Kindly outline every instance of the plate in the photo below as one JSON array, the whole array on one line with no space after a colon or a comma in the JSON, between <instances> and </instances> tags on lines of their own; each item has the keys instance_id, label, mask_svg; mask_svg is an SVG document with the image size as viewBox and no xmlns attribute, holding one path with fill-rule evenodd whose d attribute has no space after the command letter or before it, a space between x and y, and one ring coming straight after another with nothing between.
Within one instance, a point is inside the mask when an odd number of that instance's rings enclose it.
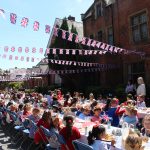
<instances>
[{"instance_id":1,"label":"plate","mask_svg":"<svg viewBox=\"0 0 150 150\"><path fill-rule=\"evenodd\" d=\"M110 142L115 138L112 137L114 136L110 134L106 134L106 137L102 139L103 141Z\"/></svg>"}]
</instances>

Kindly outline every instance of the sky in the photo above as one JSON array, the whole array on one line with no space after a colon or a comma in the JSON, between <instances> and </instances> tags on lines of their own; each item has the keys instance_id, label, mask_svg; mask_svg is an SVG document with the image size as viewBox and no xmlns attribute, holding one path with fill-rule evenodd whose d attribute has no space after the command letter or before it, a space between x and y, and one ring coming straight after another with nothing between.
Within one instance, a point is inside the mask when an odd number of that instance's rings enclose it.
<instances>
[{"instance_id":1,"label":"sky","mask_svg":"<svg viewBox=\"0 0 150 150\"><path fill-rule=\"evenodd\" d=\"M29 62L17 60L14 59L15 56L21 57L21 56L38 58L42 58L45 56L44 55L37 52L33 54L32 52L28 53L24 52L25 47L29 47L30 51L34 46L38 51L40 47L41 48L46 48L50 35L45 33L45 25L50 25L52 28L56 17L57 18L62 18L67 17L71 15L75 17L77 21L81 22L81 18L80 14L85 13L86 11L90 6L93 2L95 0L0 0L0 9L4 9L5 13L4 15L0 15L0 68L5 70L11 68L17 67L18 68L30 68L38 63L37 58L35 62ZM29 18L29 22L27 28L21 27L21 23L20 23L23 17ZM15 25L10 23L10 13L15 13L17 16L17 21ZM34 21L39 21L40 25L39 31L33 31L33 25ZM18 54L17 50L19 46L23 48L23 52ZM8 52L4 52L4 46L8 46L9 47L9 51ZM15 52L11 52L10 48L14 46L16 48ZM13 55L13 59L9 61L9 55ZM5 54L7 55L5 59L1 57Z\"/></svg>"}]
</instances>

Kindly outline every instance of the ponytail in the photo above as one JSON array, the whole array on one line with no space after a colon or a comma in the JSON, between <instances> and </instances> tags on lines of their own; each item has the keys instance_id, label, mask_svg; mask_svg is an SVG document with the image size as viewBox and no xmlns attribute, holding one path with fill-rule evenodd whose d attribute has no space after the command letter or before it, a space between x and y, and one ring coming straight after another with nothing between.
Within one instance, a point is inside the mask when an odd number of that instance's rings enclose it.
<instances>
[{"instance_id":1,"label":"ponytail","mask_svg":"<svg viewBox=\"0 0 150 150\"><path fill-rule=\"evenodd\" d=\"M92 132L89 132L89 135L87 139L88 140L88 144L91 145L93 144L96 139L98 140L102 140L100 139L99 139L99 135L103 134L105 131L105 127L101 125L100 126L96 125L94 126L93 127Z\"/></svg>"}]
</instances>

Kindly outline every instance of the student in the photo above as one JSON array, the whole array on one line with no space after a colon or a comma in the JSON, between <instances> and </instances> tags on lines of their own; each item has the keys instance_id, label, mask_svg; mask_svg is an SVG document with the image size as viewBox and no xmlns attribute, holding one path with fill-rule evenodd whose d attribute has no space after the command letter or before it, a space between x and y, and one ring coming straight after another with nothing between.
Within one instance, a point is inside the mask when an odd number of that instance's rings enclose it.
<instances>
[{"instance_id":1,"label":"student","mask_svg":"<svg viewBox=\"0 0 150 150\"><path fill-rule=\"evenodd\" d=\"M116 116L116 112L118 104L118 99L114 98L111 100L110 107L111 108L109 108L107 113L110 118L112 118L112 120L111 125L117 127L119 124L119 118L117 114Z\"/></svg>"},{"instance_id":2,"label":"student","mask_svg":"<svg viewBox=\"0 0 150 150\"><path fill-rule=\"evenodd\" d=\"M130 130L130 132L125 141L124 148L125 146L125 150L144 150L144 147L142 145L142 137L141 139L140 135L136 134L138 133L132 132Z\"/></svg>"},{"instance_id":3,"label":"student","mask_svg":"<svg viewBox=\"0 0 150 150\"><path fill-rule=\"evenodd\" d=\"M125 122L129 124L130 125L134 125L135 127L138 121L137 115L137 111L135 107L133 105L129 105L125 107L125 113L120 120L120 123L121 125Z\"/></svg>"},{"instance_id":4,"label":"student","mask_svg":"<svg viewBox=\"0 0 150 150\"><path fill-rule=\"evenodd\" d=\"M42 116L42 118L38 121L37 125L38 127L42 126L48 129L50 129L51 119L51 112L49 110L45 110ZM34 140L36 144L38 144L44 140L46 143L47 141L47 140L42 130L39 128L36 132L34 136Z\"/></svg>"},{"instance_id":5,"label":"student","mask_svg":"<svg viewBox=\"0 0 150 150\"><path fill-rule=\"evenodd\" d=\"M92 146L93 148L93 150L114 150L116 149L114 145L115 143L114 139L113 141L112 139L110 148L108 148L107 143L106 143L102 140L105 138L106 134L106 130L104 126L100 125L100 126L97 125L93 127L92 132L89 132L88 140L88 144Z\"/></svg>"},{"instance_id":6,"label":"student","mask_svg":"<svg viewBox=\"0 0 150 150\"><path fill-rule=\"evenodd\" d=\"M143 120L143 127L141 131L143 136L145 135L149 137L150 137L150 114L149 114L145 116Z\"/></svg>"},{"instance_id":7,"label":"student","mask_svg":"<svg viewBox=\"0 0 150 150\"><path fill-rule=\"evenodd\" d=\"M61 134L64 138L66 142L67 148L66 147L63 143L61 146L61 150L69 150L67 149L71 150L74 150L74 148L72 144L72 141L80 138L81 136L79 131L75 126L74 128L73 123L74 119L73 116L69 115L65 117L64 118L65 127L64 128L60 130L60 136Z\"/></svg>"},{"instance_id":8,"label":"student","mask_svg":"<svg viewBox=\"0 0 150 150\"><path fill-rule=\"evenodd\" d=\"M143 95L139 95L137 98L137 106L138 108L142 107L146 107L145 100L145 96Z\"/></svg>"},{"instance_id":9,"label":"student","mask_svg":"<svg viewBox=\"0 0 150 150\"><path fill-rule=\"evenodd\" d=\"M93 122L97 122L101 123L102 118L100 117L101 111L102 111L100 106L98 104L96 107L95 105L93 112L94 114L91 118L92 123Z\"/></svg>"},{"instance_id":10,"label":"student","mask_svg":"<svg viewBox=\"0 0 150 150\"><path fill-rule=\"evenodd\" d=\"M84 104L83 106L82 113L79 114L79 118L83 120L87 120L85 119L88 118L90 115L90 109L91 111L89 104Z\"/></svg>"}]
</instances>

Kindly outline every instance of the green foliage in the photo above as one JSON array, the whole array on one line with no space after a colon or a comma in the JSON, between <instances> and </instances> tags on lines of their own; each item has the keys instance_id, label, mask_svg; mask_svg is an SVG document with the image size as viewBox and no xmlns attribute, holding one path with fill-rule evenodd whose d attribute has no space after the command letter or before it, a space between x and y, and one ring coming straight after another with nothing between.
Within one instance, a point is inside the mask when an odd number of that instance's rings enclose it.
<instances>
[{"instance_id":1,"label":"green foliage","mask_svg":"<svg viewBox=\"0 0 150 150\"><path fill-rule=\"evenodd\" d=\"M8 86L14 89L19 89L23 87L23 82L10 82L9 81Z\"/></svg>"}]
</instances>

